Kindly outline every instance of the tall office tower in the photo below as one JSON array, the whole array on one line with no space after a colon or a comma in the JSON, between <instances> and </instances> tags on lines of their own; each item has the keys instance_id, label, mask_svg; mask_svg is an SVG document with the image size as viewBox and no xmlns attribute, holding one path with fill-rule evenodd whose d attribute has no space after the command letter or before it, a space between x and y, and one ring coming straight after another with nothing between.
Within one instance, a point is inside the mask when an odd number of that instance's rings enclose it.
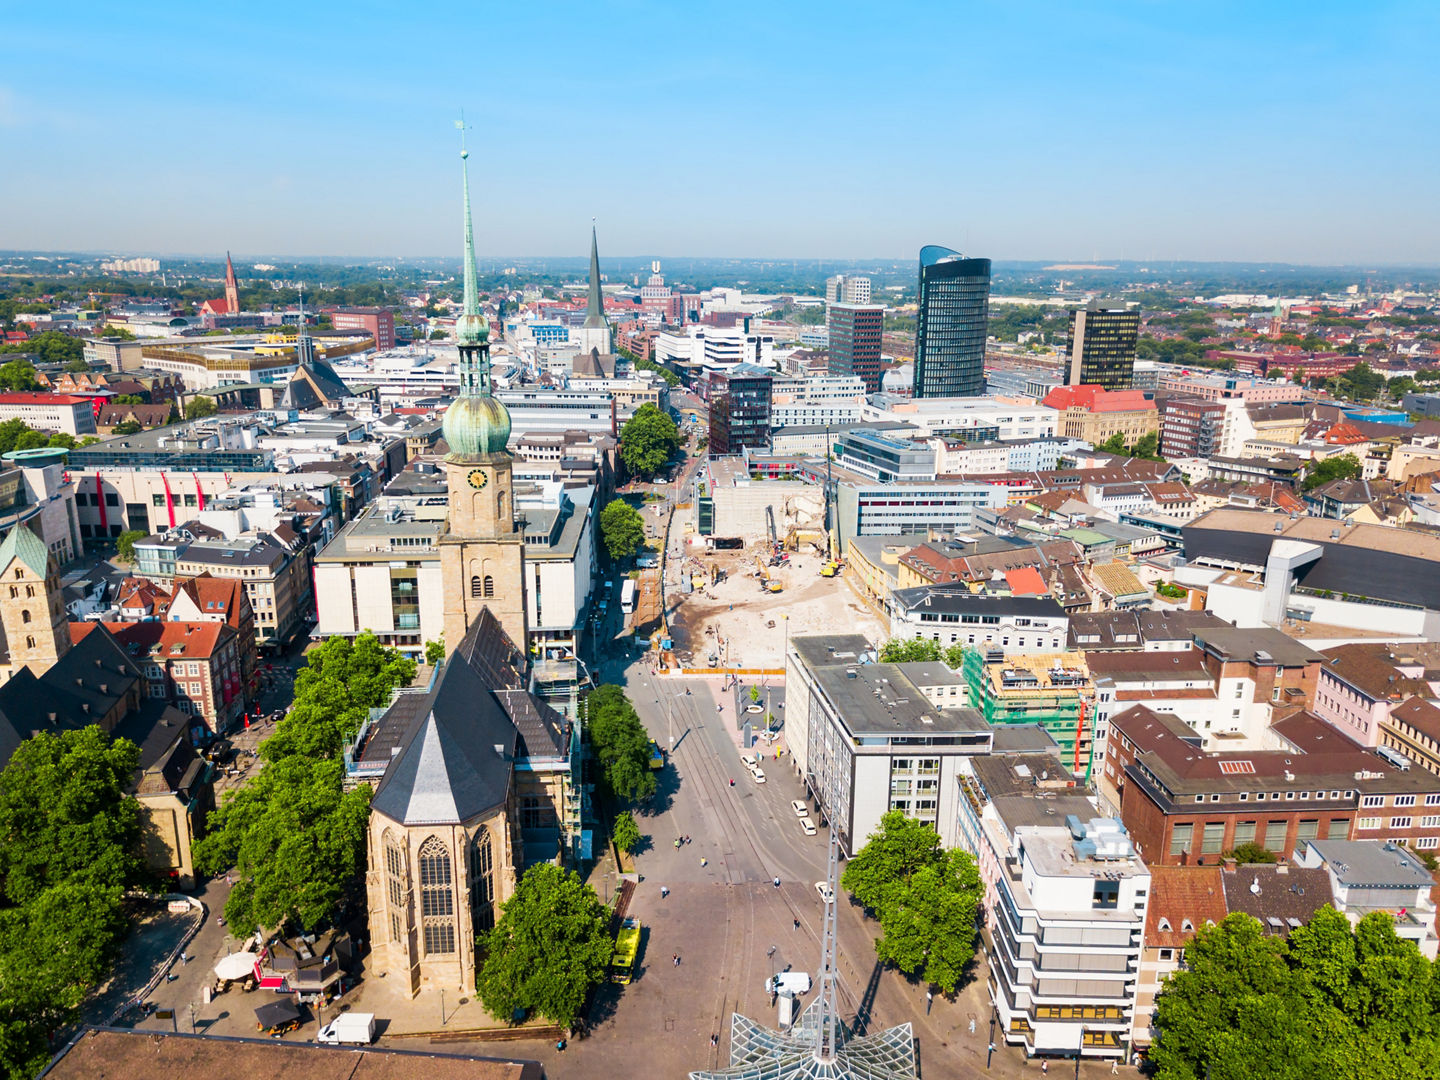
<instances>
[{"instance_id":1,"label":"tall office tower","mask_svg":"<svg viewBox=\"0 0 1440 1080\"><path fill-rule=\"evenodd\" d=\"M1066 385L1094 384L1112 390L1133 388L1137 337L1140 318L1140 311L1092 300L1086 307L1072 309L1066 353L1068 358Z\"/></svg>"},{"instance_id":2,"label":"tall office tower","mask_svg":"<svg viewBox=\"0 0 1440 1080\"><path fill-rule=\"evenodd\" d=\"M833 303L828 308L829 348L829 375L858 375L864 382L866 393L879 393L882 375L881 368L881 350L884 306L843 303Z\"/></svg>"},{"instance_id":3,"label":"tall office tower","mask_svg":"<svg viewBox=\"0 0 1440 1080\"><path fill-rule=\"evenodd\" d=\"M826 299L828 303L840 303L869 304L871 300L871 281L868 277L849 275L837 275L826 279Z\"/></svg>"},{"instance_id":4,"label":"tall office tower","mask_svg":"<svg viewBox=\"0 0 1440 1080\"><path fill-rule=\"evenodd\" d=\"M915 353L914 397L978 396L984 393L984 366L991 264L989 259L969 259L950 249L929 244L920 251L919 298Z\"/></svg>"}]
</instances>

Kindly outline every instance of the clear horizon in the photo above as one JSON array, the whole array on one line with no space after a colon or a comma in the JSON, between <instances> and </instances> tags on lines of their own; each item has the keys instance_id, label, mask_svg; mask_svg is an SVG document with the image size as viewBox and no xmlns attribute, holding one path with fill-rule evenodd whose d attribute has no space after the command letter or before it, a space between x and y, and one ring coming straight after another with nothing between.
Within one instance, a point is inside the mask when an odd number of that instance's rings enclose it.
<instances>
[{"instance_id":1,"label":"clear horizon","mask_svg":"<svg viewBox=\"0 0 1440 1080\"><path fill-rule=\"evenodd\" d=\"M1310 267L1428 268L1439 262L1440 80L1432 61L1440 9L1412 0L1375 4L1362 15L1338 3L1206 6L1204 12L1135 2L1088 9L1037 0L1004 7L923 3L895 13L852 3L689 10L681 23L666 3L599 1L544 10L435 6L406 19L381 4L260 5L241 23L197 20L194 8L171 3L10 11L0 49L0 131L9 159L0 179L0 247L46 252L347 252L271 258L444 258L459 250L459 154L453 121L462 106L470 122L477 244L482 259L575 257L585 254L591 217L598 217L602 258L643 258L646 251L691 250L695 259L908 261L928 242L1005 262L1271 263Z\"/></svg>"}]
</instances>

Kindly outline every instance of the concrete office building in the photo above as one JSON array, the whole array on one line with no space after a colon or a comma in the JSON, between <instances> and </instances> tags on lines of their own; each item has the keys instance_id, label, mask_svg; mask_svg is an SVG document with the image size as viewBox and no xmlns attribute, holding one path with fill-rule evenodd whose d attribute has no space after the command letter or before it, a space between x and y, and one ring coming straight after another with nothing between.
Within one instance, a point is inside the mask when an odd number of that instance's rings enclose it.
<instances>
[{"instance_id":1,"label":"concrete office building","mask_svg":"<svg viewBox=\"0 0 1440 1080\"><path fill-rule=\"evenodd\" d=\"M991 266L989 259L966 259L957 251L929 244L920 251L918 324L916 332L914 398L924 398L981 395L985 385L984 367Z\"/></svg>"},{"instance_id":2,"label":"concrete office building","mask_svg":"<svg viewBox=\"0 0 1440 1080\"><path fill-rule=\"evenodd\" d=\"M867 392L874 393L880 391L883 326L883 306L844 303L829 305L827 317L829 340L829 375L834 376L857 376L862 379Z\"/></svg>"},{"instance_id":3,"label":"concrete office building","mask_svg":"<svg viewBox=\"0 0 1440 1080\"><path fill-rule=\"evenodd\" d=\"M1110 390L1131 389L1134 384L1134 366L1140 314L1138 310L1095 301L1082 308L1072 309L1066 351L1066 384L1071 385L1098 385Z\"/></svg>"},{"instance_id":4,"label":"concrete office building","mask_svg":"<svg viewBox=\"0 0 1440 1080\"><path fill-rule=\"evenodd\" d=\"M841 849L848 854L862 847L884 814L894 809L935 826L947 848L959 843L957 798L963 758L991 752L992 730L974 710L958 706L941 708L934 703L939 683L957 684L960 680L937 664L859 664L839 657L856 655L856 635L840 636L804 636L791 639L786 669L797 673L788 698L785 737L810 793L837 834ZM805 720L792 732L790 711L803 694ZM806 745L795 748L801 736Z\"/></svg>"},{"instance_id":5,"label":"concrete office building","mask_svg":"<svg viewBox=\"0 0 1440 1080\"><path fill-rule=\"evenodd\" d=\"M710 380L708 453L713 457L737 454L746 449L768 450L771 425L771 372L749 364L741 364L727 371L712 373Z\"/></svg>"},{"instance_id":6,"label":"concrete office building","mask_svg":"<svg viewBox=\"0 0 1440 1080\"><path fill-rule=\"evenodd\" d=\"M871 303L872 287L871 278L854 275L836 275L826 279L826 299L828 303L867 304Z\"/></svg>"}]
</instances>

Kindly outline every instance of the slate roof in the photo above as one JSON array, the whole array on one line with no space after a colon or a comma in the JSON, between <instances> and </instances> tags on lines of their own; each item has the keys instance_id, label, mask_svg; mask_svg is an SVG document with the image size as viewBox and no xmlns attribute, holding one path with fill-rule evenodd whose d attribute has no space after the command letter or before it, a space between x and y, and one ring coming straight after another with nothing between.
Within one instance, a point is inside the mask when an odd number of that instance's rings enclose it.
<instances>
[{"instance_id":1,"label":"slate roof","mask_svg":"<svg viewBox=\"0 0 1440 1080\"><path fill-rule=\"evenodd\" d=\"M1306 923L1321 907L1334 902L1328 872L1321 868L1310 869L1284 864L1262 864L1220 868L1226 907L1229 912L1243 912L1257 919L1268 935L1287 936L1296 925Z\"/></svg>"},{"instance_id":2,"label":"slate roof","mask_svg":"<svg viewBox=\"0 0 1440 1080\"><path fill-rule=\"evenodd\" d=\"M457 824L475 819L505 804L516 757L533 755L557 756L563 753L563 720L544 703L527 699L516 666L517 651L487 607L482 612L440 672L423 705L403 697L394 705L412 719L372 800L372 809L402 824Z\"/></svg>"}]
</instances>

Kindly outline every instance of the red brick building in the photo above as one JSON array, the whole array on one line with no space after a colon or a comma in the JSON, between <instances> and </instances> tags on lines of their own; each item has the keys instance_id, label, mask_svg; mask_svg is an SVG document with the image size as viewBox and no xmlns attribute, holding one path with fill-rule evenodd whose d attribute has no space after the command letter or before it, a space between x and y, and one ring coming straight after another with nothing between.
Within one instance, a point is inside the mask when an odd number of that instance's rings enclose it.
<instances>
[{"instance_id":1,"label":"red brick building","mask_svg":"<svg viewBox=\"0 0 1440 1080\"><path fill-rule=\"evenodd\" d=\"M377 350L386 350L394 348L395 344L394 314L391 310L377 307L351 307L334 309L331 315L333 325L336 330L359 330L370 334L375 339Z\"/></svg>"},{"instance_id":2,"label":"red brick building","mask_svg":"<svg viewBox=\"0 0 1440 1080\"><path fill-rule=\"evenodd\" d=\"M1106 771L1119 789L1121 816L1143 857L1151 865L1209 865L1219 862L1221 853L1254 842L1283 858L1290 858L1298 842L1311 839L1381 839L1428 848L1440 845L1440 778L1421 770L1400 770L1348 739L1310 713L1299 710L1273 725L1271 732L1280 749L1204 753L1199 736L1176 717L1137 705L1113 717L1106 745Z\"/></svg>"},{"instance_id":3,"label":"red brick building","mask_svg":"<svg viewBox=\"0 0 1440 1080\"><path fill-rule=\"evenodd\" d=\"M145 675L149 698L165 700L215 732L224 732L240 719L243 709L239 640L235 631L220 622L159 622L151 621L135 623L70 623L72 639L78 643L98 625L104 625Z\"/></svg>"}]
</instances>

